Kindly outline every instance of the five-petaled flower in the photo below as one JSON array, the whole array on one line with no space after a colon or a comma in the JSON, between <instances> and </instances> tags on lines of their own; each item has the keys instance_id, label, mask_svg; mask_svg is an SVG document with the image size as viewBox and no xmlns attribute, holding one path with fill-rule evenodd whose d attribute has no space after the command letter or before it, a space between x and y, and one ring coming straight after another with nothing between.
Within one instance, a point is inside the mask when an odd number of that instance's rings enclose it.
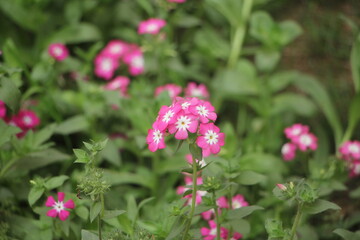
<instances>
[{"instance_id":1,"label":"five-petaled flower","mask_svg":"<svg viewBox=\"0 0 360 240\"><path fill-rule=\"evenodd\" d=\"M67 200L69 201L64 202L65 194L62 192L58 192L58 201L54 201L56 200L51 196L48 197L46 203L44 204L48 207L52 207L53 208L49 210L46 215L54 218L58 216L60 220L64 221L69 217L70 213L67 209L73 209L75 206L74 201L71 199Z\"/></svg>"},{"instance_id":2,"label":"five-petaled flower","mask_svg":"<svg viewBox=\"0 0 360 240\"><path fill-rule=\"evenodd\" d=\"M53 43L52 45L51 43L48 49L48 52L51 57L58 61L62 61L66 59L67 58L69 54L68 50L65 45L64 45L60 43Z\"/></svg>"},{"instance_id":3,"label":"five-petaled flower","mask_svg":"<svg viewBox=\"0 0 360 240\"><path fill-rule=\"evenodd\" d=\"M216 154L220 152L221 146L225 145L224 144L224 133L220 133L220 129L212 123L207 123L205 124L200 124L199 131L200 135L197 139L196 142L198 146L204 150L205 150L209 149L212 154Z\"/></svg>"},{"instance_id":4,"label":"five-petaled flower","mask_svg":"<svg viewBox=\"0 0 360 240\"><path fill-rule=\"evenodd\" d=\"M150 34L154 35L158 34L161 29L166 25L166 21L162 19L154 18L150 18L150 19L140 22L139 26L138 27L138 33L141 34Z\"/></svg>"}]
</instances>

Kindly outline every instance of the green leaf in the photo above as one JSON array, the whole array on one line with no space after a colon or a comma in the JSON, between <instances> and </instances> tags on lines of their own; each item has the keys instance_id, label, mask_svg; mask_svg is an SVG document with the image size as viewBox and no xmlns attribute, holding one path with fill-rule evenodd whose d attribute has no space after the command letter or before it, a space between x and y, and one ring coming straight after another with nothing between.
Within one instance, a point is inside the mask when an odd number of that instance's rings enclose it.
<instances>
[{"instance_id":1,"label":"green leaf","mask_svg":"<svg viewBox=\"0 0 360 240\"><path fill-rule=\"evenodd\" d=\"M138 212L138 208L136 202L136 201L133 195L129 195L129 197L127 199L127 211L128 215L127 213L129 219L134 222L137 217Z\"/></svg>"},{"instance_id":2,"label":"green leaf","mask_svg":"<svg viewBox=\"0 0 360 240\"><path fill-rule=\"evenodd\" d=\"M88 220L89 214L89 210L84 206L78 206L80 207L76 207L75 210L76 214L80 217L85 220Z\"/></svg>"},{"instance_id":3,"label":"green leaf","mask_svg":"<svg viewBox=\"0 0 360 240\"><path fill-rule=\"evenodd\" d=\"M337 204L330 202L326 200L318 199L312 204L304 208L304 212L305 212L309 214L317 214L327 210L339 210L341 209Z\"/></svg>"},{"instance_id":4,"label":"green leaf","mask_svg":"<svg viewBox=\"0 0 360 240\"><path fill-rule=\"evenodd\" d=\"M283 93L276 95L273 99L273 107L271 110L271 112L274 116L283 114L285 112L293 112L301 116L309 117L314 115L317 109L315 104L307 97L299 94L291 93Z\"/></svg>"},{"instance_id":5,"label":"green leaf","mask_svg":"<svg viewBox=\"0 0 360 240\"><path fill-rule=\"evenodd\" d=\"M353 46L351 52L351 59L350 57L351 64L351 68L353 80L356 92L358 93L360 90L360 33L353 44Z\"/></svg>"},{"instance_id":6,"label":"green leaf","mask_svg":"<svg viewBox=\"0 0 360 240\"><path fill-rule=\"evenodd\" d=\"M344 142L350 139L351 139L353 133L360 119L360 110L359 112L360 106L360 91L352 100L351 104L349 109L348 126L344 135L344 137L342 140L342 142Z\"/></svg>"},{"instance_id":7,"label":"green leaf","mask_svg":"<svg viewBox=\"0 0 360 240\"><path fill-rule=\"evenodd\" d=\"M98 202L93 202L90 208L90 220L92 223L94 219L100 214L102 207L102 205L100 201L96 201Z\"/></svg>"},{"instance_id":8,"label":"green leaf","mask_svg":"<svg viewBox=\"0 0 360 240\"><path fill-rule=\"evenodd\" d=\"M1 131L0 138L0 147L5 143L9 141L10 141L11 136L16 136L14 135L22 131L19 128L11 126L12 125L7 125L5 122L0 120L0 133Z\"/></svg>"},{"instance_id":9,"label":"green leaf","mask_svg":"<svg viewBox=\"0 0 360 240\"><path fill-rule=\"evenodd\" d=\"M32 187L30 191L28 197L28 201L30 205L31 206L41 197L44 192L44 188L42 187Z\"/></svg>"},{"instance_id":10,"label":"green leaf","mask_svg":"<svg viewBox=\"0 0 360 240\"><path fill-rule=\"evenodd\" d=\"M280 59L280 52L276 50L273 50L261 49L257 51L255 55L255 63L257 67L260 71L269 72L273 70L277 65Z\"/></svg>"},{"instance_id":11,"label":"green leaf","mask_svg":"<svg viewBox=\"0 0 360 240\"><path fill-rule=\"evenodd\" d=\"M14 112L18 112L19 107L20 105L21 93L14 83L13 82L13 81L7 78L1 78L0 81L0 99L4 102L5 102L8 107Z\"/></svg>"},{"instance_id":12,"label":"green leaf","mask_svg":"<svg viewBox=\"0 0 360 240\"><path fill-rule=\"evenodd\" d=\"M104 213L103 219L109 219L114 218L126 212L127 211L121 210L105 210Z\"/></svg>"},{"instance_id":13,"label":"green leaf","mask_svg":"<svg viewBox=\"0 0 360 240\"><path fill-rule=\"evenodd\" d=\"M294 21L289 20L279 23L278 25L281 33L278 40L281 45L284 46L290 43L296 38L300 35L302 34L302 30L299 24L298 24Z\"/></svg>"},{"instance_id":14,"label":"green leaf","mask_svg":"<svg viewBox=\"0 0 360 240\"><path fill-rule=\"evenodd\" d=\"M265 180L266 178L264 175L257 173L253 171L242 171L237 179L237 181L239 184L246 185L252 185L256 184Z\"/></svg>"},{"instance_id":15,"label":"green leaf","mask_svg":"<svg viewBox=\"0 0 360 240\"><path fill-rule=\"evenodd\" d=\"M274 28L275 24L273 20L269 14L263 11L259 11L252 13L250 20L250 35L260 41L264 43L267 43L272 40L269 37L271 34L272 29ZM272 44L267 44L270 45Z\"/></svg>"},{"instance_id":16,"label":"green leaf","mask_svg":"<svg viewBox=\"0 0 360 240\"><path fill-rule=\"evenodd\" d=\"M203 157L202 156L202 148L201 148L195 143L191 143L190 145L189 143L189 148L191 155L192 153L193 159L195 159L201 161Z\"/></svg>"},{"instance_id":17,"label":"green leaf","mask_svg":"<svg viewBox=\"0 0 360 240\"><path fill-rule=\"evenodd\" d=\"M68 44L82 43L85 42L97 41L101 39L101 33L99 29L94 25L87 23L78 23L80 24L72 25L68 25L64 27L50 37L48 41L49 43L56 42L60 42Z\"/></svg>"},{"instance_id":18,"label":"green leaf","mask_svg":"<svg viewBox=\"0 0 360 240\"><path fill-rule=\"evenodd\" d=\"M77 158L75 162L76 163L88 163L90 159L89 158L87 152L81 149L73 149L73 151L75 155Z\"/></svg>"},{"instance_id":19,"label":"green leaf","mask_svg":"<svg viewBox=\"0 0 360 240\"><path fill-rule=\"evenodd\" d=\"M141 208L148 203L154 200L156 198L154 197L150 197L146 199L145 199L140 202L138 206L138 207L139 212Z\"/></svg>"},{"instance_id":20,"label":"green leaf","mask_svg":"<svg viewBox=\"0 0 360 240\"><path fill-rule=\"evenodd\" d=\"M95 234L87 230L81 230L81 240L99 240L99 237Z\"/></svg>"},{"instance_id":21,"label":"green leaf","mask_svg":"<svg viewBox=\"0 0 360 240\"><path fill-rule=\"evenodd\" d=\"M147 0L137 0L137 2L140 6L141 7L146 11L149 16L152 16L154 14L154 10L152 5L151 2L150 2Z\"/></svg>"},{"instance_id":22,"label":"green leaf","mask_svg":"<svg viewBox=\"0 0 360 240\"><path fill-rule=\"evenodd\" d=\"M299 73L296 71L283 71L279 72L274 73L276 74L271 75L269 79L268 80L268 85L272 92L274 93L282 90L290 85L298 75Z\"/></svg>"},{"instance_id":23,"label":"green leaf","mask_svg":"<svg viewBox=\"0 0 360 240\"><path fill-rule=\"evenodd\" d=\"M66 135L78 132L80 132L87 129L89 125L87 120L84 116L80 115L79 116L75 116L68 119L59 124L55 130L55 132L59 134Z\"/></svg>"},{"instance_id":24,"label":"green leaf","mask_svg":"<svg viewBox=\"0 0 360 240\"><path fill-rule=\"evenodd\" d=\"M110 140L105 147L101 153L102 156L109 162L115 165L116 166L120 166L121 164L121 160L119 151L119 147L115 144L115 142Z\"/></svg>"},{"instance_id":25,"label":"green leaf","mask_svg":"<svg viewBox=\"0 0 360 240\"><path fill-rule=\"evenodd\" d=\"M33 142L33 146L35 146L35 148L39 147L45 142L50 139L56 127L56 125L54 124L50 124L40 130L35 132L34 135Z\"/></svg>"},{"instance_id":26,"label":"green leaf","mask_svg":"<svg viewBox=\"0 0 360 240\"><path fill-rule=\"evenodd\" d=\"M228 212L227 218L230 219L240 219L245 217L249 215L253 212L257 210L263 210L264 208L259 206L253 205L255 206L247 206L232 210Z\"/></svg>"},{"instance_id":27,"label":"green leaf","mask_svg":"<svg viewBox=\"0 0 360 240\"><path fill-rule=\"evenodd\" d=\"M64 182L68 179L69 179L69 177L64 175L60 175L62 176L53 177L46 181L44 186L45 186L46 189L49 190L56 188L62 185L63 185Z\"/></svg>"},{"instance_id":28,"label":"green leaf","mask_svg":"<svg viewBox=\"0 0 360 240\"><path fill-rule=\"evenodd\" d=\"M342 237L343 239L348 240L359 240L360 238L360 232L355 232L357 233L351 232L350 231L343 229L338 229L340 228L336 229L333 232L338 235Z\"/></svg>"},{"instance_id":29,"label":"green leaf","mask_svg":"<svg viewBox=\"0 0 360 240\"><path fill-rule=\"evenodd\" d=\"M350 192L350 197L353 198L360 198L360 187L359 187L354 190Z\"/></svg>"}]
</instances>

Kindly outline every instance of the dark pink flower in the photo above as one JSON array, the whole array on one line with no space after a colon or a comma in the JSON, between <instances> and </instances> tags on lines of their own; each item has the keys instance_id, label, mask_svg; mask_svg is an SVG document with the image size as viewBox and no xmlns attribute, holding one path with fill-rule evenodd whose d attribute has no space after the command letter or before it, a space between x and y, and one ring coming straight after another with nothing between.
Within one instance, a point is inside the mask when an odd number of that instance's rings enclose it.
<instances>
[{"instance_id":1,"label":"dark pink flower","mask_svg":"<svg viewBox=\"0 0 360 240\"><path fill-rule=\"evenodd\" d=\"M124 56L129 50L129 44L119 40L111 40L102 51L101 54L102 55L113 58L117 60L118 60Z\"/></svg>"},{"instance_id":2,"label":"dark pink flower","mask_svg":"<svg viewBox=\"0 0 360 240\"><path fill-rule=\"evenodd\" d=\"M4 102L0 100L0 119L4 119L6 116L6 106Z\"/></svg>"},{"instance_id":3,"label":"dark pink flower","mask_svg":"<svg viewBox=\"0 0 360 240\"><path fill-rule=\"evenodd\" d=\"M296 137L294 137L293 141L298 147L301 151L306 151L309 149L313 150L314 152L317 148L317 138L314 134L310 133L303 133Z\"/></svg>"},{"instance_id":4,"label":"dark pink flower","mask_svg":"<svg viewBox=\"0 0 360 240\"><path fill-rule=\"evenodd\" d=\"M185 186L179 186L177 189L176 193L180 195L183 195L187 190L191 189L193 184L192 177L190 176L185 175L184 178L185 182ZM200 204L202 201L202 197L208 193L205 191L199 191L199 189L196 193L196 205ZM191 205L192 198L192 194L189 194L185 196L182 198L188 199L186 203L184 204L189 205ZM196 181L197 182L197 186L198 185L204 184L203 183L202 177L198 177Z\"/></svg>"},{"instance_id":5,"label":"dark pink flower","mask_svg":"<svg viewBox=\"0 0 360 240\"><path fill-rule=\"evenodd\" d=\"M285 191L287 190L287 187L283 184L276 184L276 185L280 190Z\"/></svg>"},{"instance_id":6,"label":"dark pink flower","mask_svg":"<svg viewBox=\"0 0 360 240\"><path fill-rule=\"evenodd\" d=\"M188 138L188 131L192 133L196 133L198 125L198 121L196 117L194 115L188 114L178 114L174 123L169 125L168 128L169 133L174 134L175 132L175 138L181 140Z\"/></svg>"},{"instance_id":7,"label":"dark pink flower","mask_svg":"<svg viewBox=\"0 0 360 240\"><path fill-rule=\"evenodd\" d=\"M115 71L118 67L119 66L119 62L115 59L111 57L105 56L107 55L98 55L95 59L95 75L106 80L110 80L113 76Z\"/></svg>"},{"instance_id":8,"label":"dark pink flower","mask_svg":"<svg viewBox=\"0 0 360 240\"><path fill-rule=\"evenodd\" d=\"M224 144L224 137L225 139L224 133L220 133L220 129L212 123L207 123L205 124L200 124L199 132L201 135L196 140L197 145L201 148L204 149L209 149L212 154L216 154L220 152L221 146L225 145Z\"/></svg>"},{"instance_id":9,"label":"dark pink flower","mask_svg":"<svg viewBox=\"0 0 360 240\"><path fill-rule=\"evenodd\" d=\"M12 119L16 126L17 126L23 130L27 130L32 129L39 125L40 124L40 120L36 114L36 113L30 110L20 110L20 111L15 117L14 115Z\"/></svg>"},{"instance_id":10,"label":"dark pink flower","mask_svg":"<svg viewBox=\"0 0 360 240\"><path fill-rule=\"evenodd\" d=\"M247 201L245 199L243 195L239 194L235 195L232 199L232 207L233 209L237 209L242 207L247 206L249 205Z\"/></svg>"},{"instance_id":11,"label":"dark pink flower","mask_svg":"<svg viewBox=\"0 0 360 240\"><path fill-rule=\"evenodd\" d=\"M71 199L65 202L64 204L63 200L64 201L65 194L62 192L58 192L58 201L55 201L53 197L51 196L48 197L46 203L44 204L48 207L52 207L52 209L47 212L47 216L52 217L54 218L58 216L60 220L64 221L69 217L70 213L65 209L73 209L75 206L74 201Z\"/></svg>"},{"instance_id":12,"label":"dark pink flower","mask_svg":"<svg viewBox=\"0 0 360 240\"><path fill-rule=\"evenodd\" d=\"M204 240L212 240L216 239L217 231L216 225L215 221L211 220L208 222L210 228L208 228L202 227L200 231L201 231L201 235L202 235ZM220 236L222 240L227 239L228 234L228 230L226 228L222 227L220 229Z\"/></svg>"},{"instance_id":13,"label":"dark pink flower","mask_svg":"<svg viewBox=\"0 0 360 240\"><path fill-rule=\"evenodd\" d=\"M162 106L159 112L157 120L158 124L160 130L163 131L171 124L173 124L176 120L177 115L180 110L181 110L181 106L177 104L176 104L169 107L164 105L165 106Z\"/></svg>"},{"instance_id":14,"label":"dark pink flower","mask_svg":"<svg viewBox=\"0 0 360 240\"><path fill-rule=\"evenodd\" d=\"M302 134L310 132L309 131L309 127L305 125L299 124L300 123L292 125L292 126L285 129L284 132L287 138L293 141L293 139L297 137Z\"/></svg>"},{"instance_id":15,"label":"dark pink flower","mask_svg":"<svg viewBox=\"0 0 360 240\"><path fill-rule=\"evenodd\" d=\"M54 59L58 61L62 61L67 58L69 54L67 49L66 46L60 43L54 43L49 46L48 51L49 55L54 58Z\"/></svg>"},{"instance_id":16,"label":"dark pink flower","mask_svg":"<svg viewBox=\"0 0 360 240\"><path fill-rule=\"evenodd\" d=\"M166 25L166 21L162 19L152 18L145 21L143 21L139 24L138 29L138 33L141 34L150 34L154 35L158 34L161 29L162 28Z\"/></svg>"},{"instance_id":17,"label":"dark pink flower","mask_svg":"<svg viewBox=\"0 0 360 240\"><path fill-rule=\"evenodd\" d=\"M158 149L162 149L166 147L164 139L164 133L163 131L159 129L159 125L156 121L153 125L153 129L149 129L148 131L148 135L146 139L148 146L149 150L153 152L154 152Z\"/></svg>"},{"instance_id":18,"label":"dark pink flower","mask_svg":"<svg viewBox=\"0 0 360 240\"><path fill-rule=\"evenodd\" d=\"M207 89L205 85L204 84L200 84L198 85L194 82L189 82L187 86L184 91L185 93L185 97L192 97L205 98L205 99L209 98L209 94Z\"/></svg>"},{"instance_id":19,"label":"dark pink flower","mask_svg":"<svg viewBox=\"0 0 360 240\"><path fill-rule=\"evenodd\" d=\"M360 142L358 141L346 141L340 146L339 151L341 153L341 157L345 160L349 161L356 160L360 160Z\"/></svg>"},{"instance_id":20,"label":"dark pink flower","mask_svg":"<svg viewBox=\"0 0 360 240\"><path fill-rule=\"evenodd\" d=\"M215 109L210 103L210 102L200 100L196 105L190 106L189 107L189 111L196 116L198 116L201 123L208 123L209 121L210 120L215 121L217 118L217 114L213 111L215 111Z\"/></svg>"},{"instance_id":21,"label":"dark pink flower","mask_svg":"<svg viewBox=\"0 0 360 240\"><path fill-rule=\"evenodd\" d=\"M352 177L356 177L360 175L360 160L355 160L351 162L349 166L349 176Z\"/></svg>"},{"instance_id":22,"label":"dark pink flower","mask_svg":"<svg viewBox=\"0 0 360 240\"><path fill-rule=\"evenodd\" d=\"M297 148L295 144L293 143L287 143L285 144L284 144L281 150L282 155L284 160L286 161L290 161L294 159L296 155L296 152Z\"/></svg>"}]
</instances>

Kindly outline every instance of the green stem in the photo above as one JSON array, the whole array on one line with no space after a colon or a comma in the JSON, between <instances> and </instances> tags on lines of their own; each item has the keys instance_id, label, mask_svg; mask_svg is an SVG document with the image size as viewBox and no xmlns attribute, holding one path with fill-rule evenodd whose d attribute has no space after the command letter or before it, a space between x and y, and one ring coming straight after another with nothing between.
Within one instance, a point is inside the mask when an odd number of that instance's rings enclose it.
<instances>
[{"instance_id":1,"label":"green stem","mask_svg":"<svg viewBox=\"0 0 360 240\"><path fill-rule=\"evenodd\" d=\"M232 40L232 44L230 53L228 61L228 67L232 69L235 65L241 53L242 48L244 40L246 29L246 24L250 14L253 2L253 0L245 0L243 3L241 14L242 18L242 21L235 27L235 31L234 36Z\"/></svg>"},{"instance_id":2,"label":"green stem","mask_svg":"<svg viewBox=\"0 0 360 240\"><path fill-rule=\"evenodd\" d=\"M98 230L99 240L102 240L101 223L101 216L99 213L98 218Z\"/></svg>"},{"instance_id":3,"label":"green stem","mask_svg":"<svg viewBox=\"0 0 360 240\"><path fill-rule=\"evenodd\" d=\"M302 215L303 202L299 203L296 216L292 227L291 232L290 240L293 240L295 236L297 228L300 222Z\"/></svg>"},{"instance_id":4,"label":"green stem","mask_svg":"<svg viewBox=\"0 0 360 240\"><path fill-rule=\"evenodd\" d=\"M197 183L197 166L194 155L193 157L193 165L192 163L193 169L193 173L192 179L193 187L192 196L191 209L189 215L188 220L183 237L183 240L186 240L187 238L188 231L189 231L192 220L194 214L196 201Z\"/></svg>"},{"instance_id":5,"label":"green stem","mask_svg":"<svg viewBox=\"0 0 360 240\"><path fill-rule=\"evenodd\" d=\"M218 212L218 207L216 203L216 198L215 191L213 191L212 194L213 199L213 203L215 204L214 210L215 214L216 230L216 240L220 240L220 226Z\"/></svg>"},{"instance_id":6,"label":"green stem","mask_svg":"<svg viewBox=\"0 0 360 240\"><path fill-rule=\"evenodd\" d=\"M104 214L104 194L100 194L101 207L101 211L99 215L98 216L98 230L99 240L102 240L101 222L102 219Z\"/></svg>"},{"instance_id":7,"label":"green stem","mask_svg":"<svg viewBox=\"0 0 360 240\"><path fill-rule=\"evenodd\" d=\"M0 179L4 176L11 167L16 163L17 159L15 159L17 158L13 159L8 162L7 163L1 170L0 173Z\"/></svg>"}]
</instances>

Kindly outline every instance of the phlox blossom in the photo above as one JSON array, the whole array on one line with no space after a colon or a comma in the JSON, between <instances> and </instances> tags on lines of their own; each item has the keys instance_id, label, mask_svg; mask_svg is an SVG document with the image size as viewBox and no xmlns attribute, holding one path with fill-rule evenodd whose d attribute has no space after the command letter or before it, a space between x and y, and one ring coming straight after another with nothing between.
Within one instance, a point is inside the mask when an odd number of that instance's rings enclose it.
<instances>
[{"instance_id":1,"label":"phlox blossom","mask_svg":"<svg viewBox=\"0 0 360 240\"><path fill-rule=\"evenodd\" d=\"M67 209L73 209L75 206L74 201L71 199L67 201L64 204L64 200L65 194L62 192L58 192L58 201L54 201L56 200L51 196L48 197L46 203L44 204L48 207L52 207L52 209L48 211L46 215L54 218L58 216L60 220L64 221L69 217L70 213Z\"/></svg>"},{"instance_id":2,"label":"phlox blossom","mask_svg":"<svg viewBox=\"0 0 360 240\"><path fill-rule=\"evenodd\" d=\"M341 157L346 160L349 161L356 160L360 160L360 141L347 141L341 145L339 149L340 154L341 152Z\"/></svg>"},{"instance_id":3,"label":"phlox blossom","mask_svg":"<svg viewBox=\"0 0 360 240\"><path fill-rule=\"evenodd\" d=\"M127 96L127 89L130 82L129 78L124 76L118 76L112 80L107 84L105 85L105 89L108 90L120 90L121 95L123 96Z\"/></svg>"},{"instance_id":4,"label":"phlox blossom","mask_svg":"<svg viewBox=\"0 0 360 240\"><path fill-rule=\"evenodd\" d=\"M225 145L224 144L224 137L225 139L224 133L220 133L220 129L212 123L208 123L204 124L200 124L199 131L200 135L196 140L197 145L204 150L209 149L212 154L216 154L220 152L221 146Z\"/></svg>"},{"instance_id":5,"label":"phlox blossom","mask_svg":"<svg viewBox=\"0 0 360 240\"><path fill-rule=\"evenodd\" d=\"M360 175L360 160L355 160L350 164L349 168L350 172L349 170L349 176L351 177L355 177Z\"/></svg>"},{"instance_id":6,"label":"phlox blossom","mask_svg":"<svg viewBox=\"0 0 360 240\"><path fill-rule=\"evenodd\" d=\"M166 25L166 21L162 19L152 18L149 19L141 22L140 23L138 27L138 33L141 34L150 34L154 35L158 34L161 29L162 28Z\"/></svg>"},{"instance_id":7,"label":"phlox blossom","mask_svg":"<svg viewBox=\"0 0 360 240\"><path fill-rule=\"evenodd\" d=\"M232 199L232 208L235 209L236 209L247 206L249 205L247 201L245 199L243 195L239 194L235 195Z\"/></svg>"},{"instance_id":8,"label":"phlox blossom","mask_svg":"<svg viewBox=\"0 0 360 240\"><path fill-rule=\"evenodd\" d=\"M191 189L191 188L193 184L192 177L190 176L185 175L184 177L185 185L187 186L179 186L177 189L176 193L180 195L183 195L187 190ZM196 205L200 204L202 201L202 197L208 193L205 191L198 191L200 190L196 191ZM182 198L188 199L186 203L184 204L189 205L191 205L192 195L193 194L189 194L185 196ZM202 177L197 177L196 183L197 185L201 185L203 184L203 180Z\"/></svg>"},{"instance_id":9,"label":"phlox blossom","mask_svg":"<svg viewBox=\"0 0 360 240\"><path fill-rule=\"evenodd\" d=\"M198 85L194 82L189 82L187 86L184 91L185 93L185 97L192 97L205 98L205 99L209 98L209 94L207 89L205 85L204 84L200 84Z\"/></svg>"},{"instance_id":10,"label":"phlox blossom","mask_svg":"<svg viewBox=\"0 0 360 240\"><path fill-rule=\"evenodd\" d=\"M298 123L293 125L292 126L285 129L284 132L287 138L291 140L292 140L302 134L310 132L309 131L309 127Z\"/></svg>"},{"instance_id":11,"label":"phlox blossom","mask_svg":"<svg viewBox=\"0 0 360 240\"><path fill-rule=\"evenodd\" d=\"M117 60L118 60L125 55L125 54L129 49L129 44L119 40L111 40L102 51L101 54L102 55L113 58Z\"/></svg>"},{"instance_id":12,"label":"phlox blossom","mask_svg":"<svg viewBox=\"0 0 360 240\"><path fill-rule=\"evenodd\" d=\"M282 147L281 152L284 160L286 161L290 161L294 159L296 155L297 146L293 143L285 143Z\"/></svg>"},{"instance_id":13,"label":"phlox blossom","mask_svg":"<svg viewBox=\"0 0 360 240\"><path fill-rule=\"evenodd\" d=\"M175 123L178 112L181 110L181 106L177 104L171 106L170 107L165 105L162 106L158 114L157 122L160 130L163 131L171 124Z\"/></svg>"},{"instance_id":14,"label":"phlox blossom","mask_svg":"<svg viewBox=\"0 0 360 240\"><path fill-rule=\"evenodd\" d=\"M128 49L130 49L125 55L123 59L124 62L128 65L129 73L134 76L136 76L142 74L144 71L144 59L142 51L137 46L133 46Z\"/></svg>"},{"instance_id":15,"label":"phlox blossom","mask_svg":"<svg viewBox=\"0 0 360 240\"><path fill-rule=\"evenodd\" d=\"M158 149L162 149L166 147L164 139L164 131L159 129L159 124L160 123L156 122L153 124L153 128L148 130L148 135L146 139L148 146L149 150L153 152L154 152Z\"/></svg>"},{"instance_id":16,"label":"phlox blossom","mask_svg":"<svg viewBox=\"0 0 360 240\"><path fill-rule=\"evenodd\" d=\"M178 114L174 123L169 125L168 128L169 133L174 134L175 132L175 138L181 140L188 138L188 132L194 133L197 131L198 123L196 116L189 114Z\"/></svg>"},{"instance_id":17,"label":"phlox blossom","mask_svg":"<svg viewBox=\"0 0 360 240\"><path fill-rule=\"evenodd\" d=\"M310 133L303 133L296 137L294 137L293 141L298 147L301 151L307 151L308 149L315 150L316 150L318 146L317 143L317 138L314 134Z\"/></svg>"},{"instance_id":18,"label":"phlox blossom","mask_svg":"<svg viewBox=\"0 0 360 240\"><path fill-rule=\"evenodd\" d=\"M111 57L104 55L99 54L95 59L95 75L106 80L110 80L113 76L115 71L118 67L119 66L119 62L115 59Z\"/></svg>"},{"instance_id":19,"label":"phlox blossom","mask_svg":"<svg viewBox=\"0 0 360 240\"><path fill-rule=\"evenodd\" d=\"M30 110L20 110L17 115L13 116L13 121L14 121L16 126L17 126L23 130L27 130L32 129L39 125L40 124L40 120L36 114L36 113Z\"/></svg>"},{"instance_id":20,"label":"phlox blossom","mask_svg":"<svg viewBox=\"0 0 360 240\"><path fill-rule=\"evenodd\" d=\"M66 59L67 58L69 54L68 50L65 45L64 45L60 43L53 43L52 45L51 43L48 49L48 52L51 57L58 61L62 61Z\"/></svg>"},{"instance_id":21,"label":"phlox blossom","mask_svg":"<svg viewBox=\"0 0 360 240\"><path fill-rule=\"evenodd\" d=\"M173 84L165 84L167 85L157 87L155 90L155 96L157 96L161 94L162 92L167 91L170 97L170 98L174 99L182 92L182 88L180 86Z\"/></svg>"},{"instance_id":22,"label":"phlox blossom","mask_svg":"<svg viewBox=\"0 0 360 240\"><path fill-rule=\"evenodd\" d=\"M212 240L216 239L217 234L217 230L215 221L211 220L208 222L210 228L202 227L200 231L201 231L201 235L202 235L204 240ZM228 234L228 230L226 228L222 227L220 229L220 236L222 240L227 239Z\"/></svg>"},{"instance_id":23,"label":"phlox blossom","mask_svg":"<svg viewBox=\"0 0 360 240\"><path fill-rule=\"evenodd\" d=\"M215 121L217 118L217 114L213 111L215 111L215 109L211 104L210 102L200 100L198 104L189 107L189 111L196 116L198 116L201 123L208 123L209 121L210 120Z\"/></svg>"},{"instance_id":24,"label":"phlox blossom","mask_svg":"<svg viewBox=\"0 0 360 240\"><path fill-rule=\"evenodd\" d=\"M0 100L0 119L4 119L6 116L6 106L4 102Z\"/></svg>"}]
</instances>

